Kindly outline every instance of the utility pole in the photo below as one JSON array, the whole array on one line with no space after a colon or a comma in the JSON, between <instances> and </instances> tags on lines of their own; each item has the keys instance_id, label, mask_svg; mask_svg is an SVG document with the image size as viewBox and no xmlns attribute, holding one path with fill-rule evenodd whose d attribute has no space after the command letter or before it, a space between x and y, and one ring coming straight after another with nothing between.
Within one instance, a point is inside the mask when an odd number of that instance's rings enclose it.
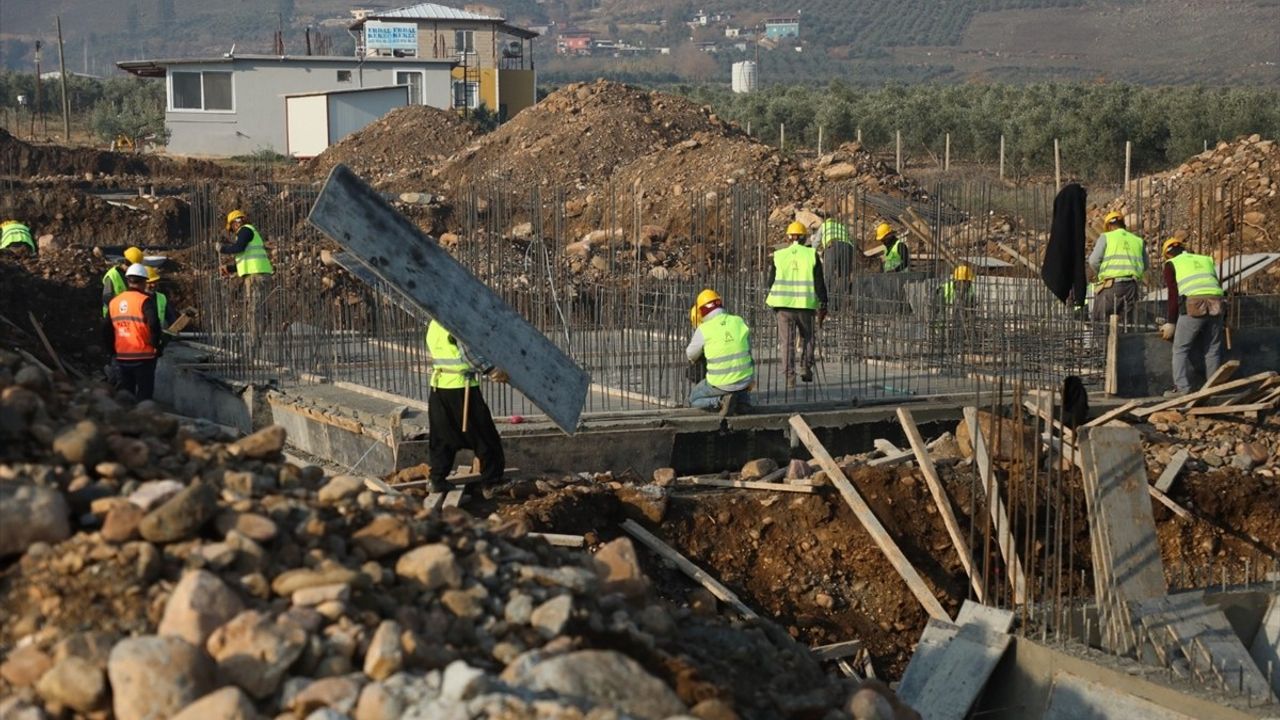
<instances>
[{"instance_id":1,"label":"utility pole","mask_svg":"<svg viewBox=\"0 0 1280 720\"><path fill-rule=\"evenodd\" d=\"M61 29L60 16L56 16L56 25L58 40L61 81L61 99L63 119L64 141L70 143L69 109L69 100L67 92L67 76L63 38Z\"/></svg>"},{"instance_id":2,"label":"utility pole","mask_svg":"<svg viewBox=\"0 0 1280 720\"><path fill-rule=\"evenodd\" d=\"M43 127L44 119L42 109L42 94L41 71L42 49L42 42L38 40L35 43L35 63L36 67L35 82L35 102L31 122L31 135L33 139L35 135L35 117L39 113Z\"/></svg>"}]
</instances>

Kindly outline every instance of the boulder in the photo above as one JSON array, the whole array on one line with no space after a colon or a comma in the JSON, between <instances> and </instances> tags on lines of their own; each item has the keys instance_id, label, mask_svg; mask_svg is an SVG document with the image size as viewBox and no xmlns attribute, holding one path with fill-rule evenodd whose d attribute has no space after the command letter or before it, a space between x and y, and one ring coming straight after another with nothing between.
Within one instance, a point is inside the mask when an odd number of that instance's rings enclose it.
<instances>
[{"instance_id":1,"label":"boulder","mask_svg":"<svg viewBox=\"0 0 1280 720\"><path fill-rule=\"evenodd\" d=\"M215 629L229 621L243 610L242 602L236 593L215 575L204 570L188 570L182 576L170 595L157 630L158 635L179 637L197 646L202 646Z\"/></svg>"},{"instance_id":2,"label":"boulder","mask_svg":"<svg viewBox=\"0 0 1280 720\"><path fill-rule=\"evenodd\" d=\"M571 595L565 594L546 601L533 610L530 619L530 624L545 638L549 640L561 634L569 620L573 609L573 600Z\"/></svg>"},{"instance_id":3,"label":"boulder","mask_svg":"<svg viewBox=\"0 0 1280 720\"><path fill-rule=\"evenodd\" d=\"M277 576L271 583L272 592L282 597L291 596L299 590L315 587L338 584L343 585L350 584L359 576L358 572L337 565L328 567L316 568L298 568L286 571Z\"/></svg>"},{"instance_id":4,"label":"boulder","mask_svg":"<svg viewBox=\"0 0 1280 720\"><path fill-rule=\"evenodd\" d=\"M648 590L650 582L640 566L634 545L629 537L620 537L602 546L593 556L597 573L601 580L601 593L619 593L629 597L642 597Z\"/></svg>"},{"instance_id":5,"label":"boulder","mask_svg":"<svg viewBox=\"0 0 1280 720\"><path fill-rule=\"evenodd\" d=\"M375 680L386 679L401 669L404 659L401 647L401 629L399 624L392 620L385 620L380 623L371 640L364 659L363 670L366 675Z\"/></svg>"},{"instance_id":6,"label":"boulder","mask_svg":"<svg viewBox=\"0 0 1280 720\"><path fill-rule=\"evenodd\" d=\"M305 715L322 708L328 708L341 713L350 712L355 706L361 690L361 684L351 677L328 677L310 683L291 699L289 706L297 715Z\"/></svg>"},{"instance_id":7,"label":"boulder","mask_svg":"<svg viewBox=\"0 0 1280 720\"><path fill-rule=\"evenodd\" d=\"M104 703L107 693L106 680L101 669L88 661L77 657L71 656L60 661L41 677L36 686L37 693L48 703L70 708L81 713L87 713L96 709Z\"/></svg>"},{"instance_id":8,"label":"boulder","mask_svg":"<svg viewBox=\"0 0 1280 720\"><path fill-rule=\"evenodd\" d=\"M471 699L483 685L485 674L482 670L471 666L462 660L455 660L446 667L443 674L440 691L442 697L447 700L462 701Z\"/></svg>"},{"instance_id":9,"label":"boulder","mask_svg":"<svg viewBox=\"0 0 1280 720\"><path fill-rule=\"evenodd\" d=\"M113 506L107 513L101 532L104 540L118 544L138 539L140 525L146 513L138 506L126 501L126 502Z\"/></svg>"},{"instance_id":10,"label":"boulder","mask_svg":"<svg viewBox=\"0 0 1280 720\"><path fill-rule=\"evenodd\" d=\"M742 468L740 472L740 476L742 480L755 480L764 477L778 469L777 462L769 458L762 458L749 461Z\"/></svg>"},{"instance_id":11,"label":"boulder","mask_svg":"<svg viewBox=\"0 0 1280 720\"><path fill-rule=\"evenodd\" d=\"M34 684L53 666L53 660L32 643L11 651L0 666L0 678L13 687L26 687Z\"/></svg>"},{"instance_id":12,"label":"boulder","mask_svg":"<svg viewBox=\"0 0 1280 720\"><path fill-rule=\"evenodd\" d=\"M122 640L112 649L108 662L108 672L113 698L114 715L117 720L149 720L171 716L214 688L214 673L208 659L200 649L177 637L140 636Z\"/></svg>"},{"instance_id":13,"label":"boulder","mask_svg":"<svg viewBox=\"0 0 1280 720\"><path fill-rule=\"evenodd\" d=\"M359 494L364 488L364 477L352 475L340 475L334 477L319 490L317 499L324 504L332 504Z\"/></svg>"},{"instance_id":14,"label":"boulder","mask_svg":"<svg viewBox=\"0 0 1280 720\"><path fill-rule=\"evenodd\" d=\"M353 714L354 720L399 720L403 713L404 707L398 696L392 693L380 683L372 683L367 685L362 689Z\"/></svg>"},{"instance_id":15,"label":"boulder","mask_svg":"<svg viewBox=\"0 0 1280 720\"><path fill-rule=\"evenodd\" d=\"M213 632L206 644L209 655L216 661L219 678L243 689L253 698L262 699L272 694L279 686L288 668L299 658L308 642L308 632L283 616L275 621L253 609L242 613Z\"/></svg>"},{"instance_id":16,"label":"boulder","mask_svg":"<svg viewBox=\"0 0 1280 720\"><path fill-rule=\"evenodd\" d=\"M461 584L462 575L452 550L445 544L429 544L417 548L401 556L395 566L395 573L402 578L415 581L432 590L445 586L456 587Z\"/></svg>"},{"instance_id":17,"label":"boulder","mask_svg":"<svg viewBox=\"0 0 1280 720\"><path fill-rule=\"evenodd\" d=\"M55 454L67 463L93 466L105 459L108 448L105 436L97 424L89 420L83 420L58 434L54 439L52 448Z\"/></svg>"},{"instance_id":18,"label":"boulder","mask_svg":"<svg viewBox=\"0 0 1280 720\"><path fill-rule=\"evenodd\" d=\"M507 684L537 692L548 691L595 705L602 705L642 720L657 720L683 714L688 711L673 690L649 673L633 659L616 651L606 650L584 650L548 657L536 651L523 655L508 666L501 676Z\"/></svg>"},{"instance_id":19,"label":"boulder","mask_svg":"<svg viewBox=\"0 0 1280 720\"><path fill-rule=\"evenodd\" d=\"M68 538L71 533L68 505L62 493L50 487L20 482L0 482L0 557L24 553L30 545L37 542L58 543Z\"/></svg>"},{"instance_id":20,"label":"boulder","mask_svg":"<svg viewBox=\"0 0 1280 720\"><path fill-rule=\"evenodd\" d=\"M369 558L378 559L393 553L403 551L409 547L412 539L410 529L404 521L396 516L383 514L375 517L370 523L353 534L352 538L356 545L362 549Z\"/></svg>"},{"instance_id":21,"label":"boulder","mask_svg":"<svg viewBox=\"0 0 1280 720\"><path fill-rule=\"evenodd\" d=\"M215 691L204 696L187 706L170 720L256 720L259 716L252 702L241 689L231 686Z\"/></svg>"},{"instance_id":22,"label":"boulder","mask_svg":"<svg viewBox=\"0 0 1280 720\"><path fill-rule=\"evenodd\" d=\"M212 486L200 481L197 481L145 516L139 527L142 537L152 543L168 543L186 539L195 535L203 525L213 517L217 510L217 492Z\"/></svg>"},{"instance_id":23,"label":"boulder","mask_svg":"<svg viewBox=\"0 0 1280 720\"><path fill-rule=\"evenodd\" d=\"M262 459L275 457L284 449L287 433L284 427L279 425L270 425L231 444L228 448L233 455L254 459Z\"/></svg>"}]
</instances>

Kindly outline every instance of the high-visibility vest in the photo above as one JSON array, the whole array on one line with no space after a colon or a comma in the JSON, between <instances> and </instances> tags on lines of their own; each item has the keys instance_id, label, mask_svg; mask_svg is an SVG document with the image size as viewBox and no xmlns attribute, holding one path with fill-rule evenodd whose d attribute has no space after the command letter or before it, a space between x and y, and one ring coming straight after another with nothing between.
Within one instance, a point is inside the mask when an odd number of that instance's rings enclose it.
<instances>
[{"instance_id":1,"label":"high-visibility vest","mask_svg":"<svg viewBox=\"0 0 1280 720\"><path fill-rule=\"evenodd\" d=\"M1223 296L1224 292L1218 279L1214 260L1210 256L1194 254L1185 251L1167 261L1173 265L1179 294L1188 297L1211 296Z\"/></svg>"},{"instance_id":2,"label":"high-visibility vest","mask_svg":"<svg viewBox=\"0 0 1280 720\"><path fill-rule=\"evenodd\" d=\"M883 258L882 265L883 272L893 272L898 270L903 267L904 261L901 252L903 242L900 238L895 238L894 243L888 250Z\"/></svg>"},{"instance_id":3,"label":"high-visibility vest","mask_svg":"<svg viewBox=\"0 0 1280 720\"><path fill-rule=\"evenodd\" d=\"M241 227L248 228L254 235L243 252L234 255L237 273L240 277L257 274L273 274L274 269L269 259L263 238L253 225L246 224Z\"/></svg>"},{"instance_id":4,"label":"high-visibility vest","mask_svg":"<svg viewBox=\"0 0 1280 720\"><path fill-rule=\"evenodd\" d=\"M704 320L699 327L704 341L703 351L707 367L706 380L712 387L725 388L748 380L754 375L754 366L750 348L750 329L741 317L721 311L713 317Z\"/></svg>"},{"instance_id":5,"label":"high-visibility vest","mask_svg":"<svg viewBox=\"0 0 1280 720\"><path fill-rule=\"evenodd\" d=\"M166 323L167 297L164 292L155 291L154 296L158 317L162 328Z\"/></svg>"},{"instance_id":6,"label":"high-visibility vest","mask_svg":"<svg viewBox=\"0 0 1280 720\"><path fill-rule=\"evenodd\" d=\"M157 355L155 344L143 313L143 304L150 299L145 293L134 290L125 290L110 301L109 314L114 331L114 346L117 360L132 361L154 359Z\"/></svg>"},{"instance_id":7,"label":"high-visibility vest","mask_svg":"<svg viewBox=\"0 0 1280 720\"><path fill-rule=\"evenodd\" d=\"M773 258L775 269L775 278L765 302L768 306L776 308L805 309L816 309L818 305L814 276L817 263L817 254L815 249L797 242L784 249L775 252Z\"/></svg>"},{"instance_id":8,"label":"high-visibility vest","mask_svg":"<svg viewBox=\"0 0 1280 720\"><path fill-rule=\"evenodd\" d=\"M851 245L852 243L847 229L844 224L832 218L825 219L820 227L822 249L825 250L834 242L843 242Z\"/></svg>"},{"instance_id":9,"label":"high-visibility vest","mask_svg":"<svg viewBox=\"0 0 1280 720\"><path fill-rule=\"evenodd\" d=\"M1106 245L1098 273L1098 280L1134 278L1141 278L1144 266L1144 242L1141 237L1121 228L1104 233Z\"/></svg>"},{"instance_id":10,"label":"high-visibility vest","mask_svg":"<svg viewBox=\"0 0 1280 720\"><path fill-rule=\"evenodd\" d=\"M426 333L426 342L432 361L431 387L439 389L457 389L464 388L469 384L474 388L480 384L474 370L462 356L459 346L451 342L449 332L436 321L432 320Z\"/></svg>"},{"instance_id":11,"label":"high-visibility vest","mask_svg":"<svg viewBox=\"0 0 1280 720\"><path fill-rule=\"evenodd\" d=\"M951 305L955 302L956 294L955 281L951 280L946 282L942 287L943 301L945 305ZM967 302L975 298L977 294L971 282L965 291L963 300Z\"/></svg>"},{"instance_id":12,"label":"high-visibility vest","mask_svg":"<svg viewBox=\"0 0 1280 720\"><path fill-rule=\"evenodd\" d=\"M113 266L103 275L103 281L111 284L113 297L117 296L124 292L128 288L123 274L118 266ZM105 302L102 309L103 318L108 317L108 306Z\"/></svg>"},{"instance_id":13,"label":"high-visibility vest","mask_svg":"<svg viewBox=\"0 0 1280 720\"><path fill-rule=\"evenodd\" d=\"M37 249L30 230L28 226L18 222L11 222L3 226L3 230L0 234L0 251L16 244L27 244L33 252Z\"/></svg>"}]
</instances>

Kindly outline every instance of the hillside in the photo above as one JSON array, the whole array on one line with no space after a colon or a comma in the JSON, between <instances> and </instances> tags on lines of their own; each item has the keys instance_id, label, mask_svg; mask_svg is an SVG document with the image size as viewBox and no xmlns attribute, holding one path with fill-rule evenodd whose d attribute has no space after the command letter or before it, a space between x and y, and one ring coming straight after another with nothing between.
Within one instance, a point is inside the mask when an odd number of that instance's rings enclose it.
<instances>
[{"instance_id":1,"label":"hillside","mask_svg":"<svg viewBox=\"0 0 1280 720\"><path fill-rule=\"evenodd\" d=\"M801 53L787 40L776 50L760 52L763 83L824 82L838 78L850 84L875 85L888 81L974 81L1117 80L1142 83L1280 85L1280 47L1271 28L1280 27L1280 3L1275 0L1216 0L1212 3L1163 0L794 0L778 5L750 0L718 0L700 5L683 0L490 0L513 23L593 30L597 36L647 46L673 48L669 56L567 58L554 55L554 36L535 43L535 56L544 82L559 83L603 77L645 83L727 81L729 63L755 56L754 45L739 51L725 36L725 27L751 29L770 16L800 13ZM184 56L225 52L234 42L241 51L269 51L276 28L283 27L286 52L303 53L305 28L312 27L314 45L340 54L352 51L345 27L353 0L279 0L257 3L234 0L53 0L0 3L0 68L31 68L34 39L47 42L44 67L57 66L54 16L62 15L70 70L110 74L114 61L139 57ZM729 17L692 32L683 24L699 9ZM717 42L717 53L706 56L687 44L691 36L699 42ZM392 8L403 3L391 0L372 4Z\"/></svg>"}]
</instances>

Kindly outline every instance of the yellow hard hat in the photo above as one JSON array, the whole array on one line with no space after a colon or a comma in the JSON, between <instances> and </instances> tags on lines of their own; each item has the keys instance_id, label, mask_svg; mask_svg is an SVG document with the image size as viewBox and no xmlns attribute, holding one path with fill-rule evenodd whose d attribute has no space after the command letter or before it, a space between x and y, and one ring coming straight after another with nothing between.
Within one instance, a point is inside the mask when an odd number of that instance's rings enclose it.
<instances>
[{"instance_id":1,"label":"yellow hard hat","mask_svg":"<svg viewBox=\"0 0 1280 720\"><path fill-rule=\"evenodd\" d=\"M1183 244L1183 240L1177 237L1171 237L1162 244L1162 253L1167 256L1171 248L1175 247L1181 247Z\"/></svg>"},{"instance_id":2,"label":"yellow hard hat","mask_svg":"<svg viewBox=\"0 0 1280 720\"><path fill-rule=\"evenodd\" d=\"M720 295L713 289L704 289L698 294L696 301L696 306L701 307L713 301L718 301L722 299Z\"/></svg>"},{"instance_id":3,"label":"yellow hard hat","mask_svg":"<svg viewBox=\"0 0 1280 720\"><path fill-rule=\"evenodd\" d=\"M804 235L808 235L808 228L801 222L797 221L792 221L787 228L787 236Z\"/></svg>"},{"instance_id":4,"label":"yellow hard hat","mask_svg":"<svg viewBox=\"0 0 1280 720\"><path fill-rule=\"evenodd\" d=\"M148 283L153 283L158 282L160 278L160 274L153 268L148 266L147 269L147 278Z\"/></svg>"},{"instance_id":5,"label":"yellow hard hat","mask_svg":"<svg viewBox=\"0 0 1280 720\"><path fill-rule=\"evenodd\" d=\"M1104 218L1104 226L1109 226L1119 221L1123 221L1123 213L1116 211L1110 211Z\"/></svg>"},{"instance_id":6,"label":"yellow hard hat","mask_svg":"<svg viewBox=\"0 0 1280 720\"><path fill-rule=\"evenodd\" d=\"M144 257L143 251L139 248L135 246L131 246L126 249L123 254L126 261L131 264L137 264L142 262Z\"/></svg>"},{"instance_id":7,"label":"yellow hard hat","mask_svg":"<svg viewBox=\"0 0 1280 720\"><path fill-rule=\"evenodd\" d=\"M975 273L968 265L958 265L953 272L953 281L967 281L971 282L975 280Z\"/></svg>"},{"instance_id":8,"label":"yellow hard hat","mask_svg":"<svg viewBox=\"0 0 1280 720\"><path fill-rule=\"evenodd\" d=\"M233 221L247 217L243 211L239 209L235 209L228 213L226 217L226 229L230 230Z\"/></svg>"},{"instance_id":9,"label":"yellow hard hat","mask_svg":"<svg viewBox=\"0 0 1280 720\"><path fill-rule=\"evenodd\" d=\"M880 223L876 229L876 240L881 241L894 232L891 226L887 223Z\"/></svg>"},{"instance_id":10,"label":"yellow hard hat","mask_svg":"<svg viewBox=\"0 0 1280 720\"><path fill-rule=\"evenodd\" d=\"M700 320L700 315L698 311L698 305L694 304L690 310L690 320L692 328L697 328L699 324Z\"/></svg>"}]
</instances>

